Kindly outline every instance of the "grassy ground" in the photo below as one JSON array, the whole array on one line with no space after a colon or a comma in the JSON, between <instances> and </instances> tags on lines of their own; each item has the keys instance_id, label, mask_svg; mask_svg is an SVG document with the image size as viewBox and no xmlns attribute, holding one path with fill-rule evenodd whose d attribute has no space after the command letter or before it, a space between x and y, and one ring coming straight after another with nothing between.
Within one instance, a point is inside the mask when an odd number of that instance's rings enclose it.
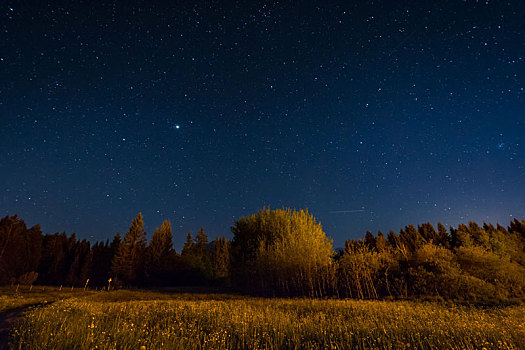
<instances>
[{"instance_id":1,"label":"grassy ground","mask_svg":"<svg viewBox=\"0 0 525 350\"><path fill-rule=\"evenodd\" d=\"M79 288L73 289L69 288L49 287L45 287L37 286L33 287L25 286L13 286L11 287L0 287L0 314L7 311L31 305L40 304L44 304L76 296L85 296L86 294L83 289Z\"/></svg>"},{"instance_id":2,"label":"grassy ground","mask_svg":"<svg viewBox=\"0 0 525 350\"><path fill-rule=\"evenodd\" d=\"M7 349L11 331L14 323L22 317L23 313L35 308L43 307L51 303L71 297L86 296L90 294L81 289L64 289L49 287L11 286L13 287L0 287L0 350Z\"/></svg>"},{"instance_id":3,"label":"grassy ground","mask_svg":"<svg viewBox=\"0 0 525 350\"><path fill-rule=\"evenodd\" d=\"M252 298L221 294L158 293L123 290L109 293L103 292L80 294L28 312L19 321L11 336L11 348L34 349L298 349L396 349L400 348L437 349L453 348L460 349L514 349L525 348L525 306L515 306L500 308L480 308L432 303L401 301L373 301Z\"/></svg>"}]
</instances>

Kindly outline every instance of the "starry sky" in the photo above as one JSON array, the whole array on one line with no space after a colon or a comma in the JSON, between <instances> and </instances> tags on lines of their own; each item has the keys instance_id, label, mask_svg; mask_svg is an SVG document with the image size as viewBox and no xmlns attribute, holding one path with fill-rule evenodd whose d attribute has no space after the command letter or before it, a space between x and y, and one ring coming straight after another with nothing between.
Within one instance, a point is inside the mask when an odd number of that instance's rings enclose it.
<instances>
[{"instance_id":1,"label":"starry sky","mask_svg":"<svg viewBox=\"0 0 525 350\"><path fill-rule=\"evenodd\" d=\"M204 227L211 239L222 233L231 237L230 228L236 219L267 206L308 208L339 248L346 239L363 237L366 230L385 232L428 221L454 225L471 220L506 224L515 217L525 219L525 1L442 1L267 1L183 1L169 2L71 1L67 2L19 1L1 2L0 26L0 215L17 214L29 225L40 223L44 232L66 231L95 242L125 231L138 212L142 212L149 237L165 218L172 222L175 246L179 251L187 231Z\"/></svg>"}]
</instances>

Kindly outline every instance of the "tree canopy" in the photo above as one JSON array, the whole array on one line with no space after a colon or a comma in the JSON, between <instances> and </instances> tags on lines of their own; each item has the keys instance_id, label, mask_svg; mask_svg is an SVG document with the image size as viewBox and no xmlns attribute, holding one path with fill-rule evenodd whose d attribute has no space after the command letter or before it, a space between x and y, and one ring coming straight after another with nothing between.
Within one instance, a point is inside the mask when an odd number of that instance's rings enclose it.
<instances>
[{"instance_id":1,"label":"tree canopy","mask_svg":"<svg viewBox=\"0 0 525 350\"><path fill-rule=\"evenodd\" d=\"M321 226L307 210L278 209L273 211L268 208L249 216L240 218L234 225L232 229L234 236L232 244L233 261L232 266L237 283L248 290L263 294L288 295L312 295L321 294L326 287L326 272L331 268L333 252L332 242L323 231Z\"/></svg>"}]
</instances>

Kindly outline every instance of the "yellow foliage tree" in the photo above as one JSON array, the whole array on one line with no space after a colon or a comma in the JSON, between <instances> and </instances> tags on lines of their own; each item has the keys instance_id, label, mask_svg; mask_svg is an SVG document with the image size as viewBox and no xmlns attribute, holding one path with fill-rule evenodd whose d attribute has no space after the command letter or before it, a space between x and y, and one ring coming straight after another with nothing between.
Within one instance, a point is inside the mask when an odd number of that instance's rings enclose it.
<instances>
[{"instance_id":1,"label":"yellow foliage tree","mask_svg":"<svg viewBox=\"0 0 525 350\"><path fill-rule=\"evenodd\" d=\"M326 294L332 280L332 258L334 253L332 247L332 240L327 237L321 226L307 210L300 210L284 209L272 210L268 208L250 216L239 219L232 229L234 236L232 244L232 263L234 278L244 286L248 291L268 295L309 295L314 296Z\"/></svg>"}]
</instances>

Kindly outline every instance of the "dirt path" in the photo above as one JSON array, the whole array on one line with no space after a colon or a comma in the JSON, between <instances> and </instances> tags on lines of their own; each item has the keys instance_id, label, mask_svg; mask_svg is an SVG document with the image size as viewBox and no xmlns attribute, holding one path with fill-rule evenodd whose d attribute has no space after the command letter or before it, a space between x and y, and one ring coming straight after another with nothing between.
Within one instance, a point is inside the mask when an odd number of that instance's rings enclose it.
<instances>
[{"instance_id":1,"label":"dirt path","mask_svg":"<svg viewBox=\"0 0 525 350\"><path fill-rule=\"evenodd\" d=\"M26 311L32 308L39 306L44 306L51 303L47 302L45 303L35 303L12 309L0 313L0 350L5 350L9 349L9 338L12 327L18 318Z\"/></svg>"}]
</instances>

